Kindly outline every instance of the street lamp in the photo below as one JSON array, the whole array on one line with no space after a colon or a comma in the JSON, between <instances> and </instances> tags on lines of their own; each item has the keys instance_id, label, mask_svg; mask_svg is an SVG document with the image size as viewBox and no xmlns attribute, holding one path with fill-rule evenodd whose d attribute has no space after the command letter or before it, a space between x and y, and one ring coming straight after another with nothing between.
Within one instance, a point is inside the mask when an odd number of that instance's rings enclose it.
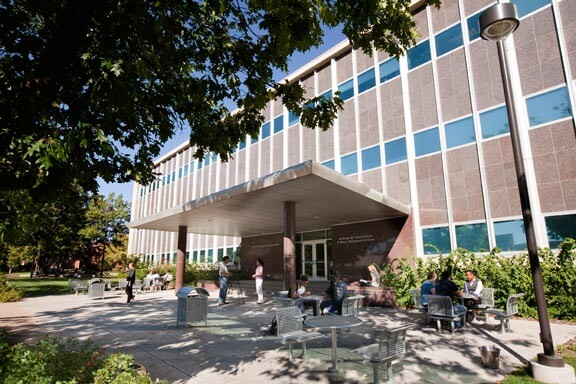
<instances>
[{"instance_id":1,"label":"street lamp","mask_svg":"<svg viewBox=\"0 0 576 384\"><path fill-rule=\"evenodd\" d=\"M479 20L481 37L485 40L496 41L503 85L505 100L510 128L510 133L524 224L527 241L527 246L536 300L537 310L544 353L538 353L538 363L552 367L563 367L564 363L561 357L555 356L540 266L531 210L520 139L518 131L517 114L513 95L514 91L510 80L507 54L504 45L504 40L516 30L520 23L517 14L515 5L511 3L498 3L489 8L481 14Z\"/></svg>"},{"instance_id":2,"label":"street lamp","mask_svg":"<svg viewBox=\"0 0 576 384\"><path fill-rule=\"evenodd\" d=\"M113 210L112 206L108 205L105 209L104 212L105 218L104 237L102 253L101 261L100 274L101 279L103 277L104 267L105 255L105 251L107 244L108 229L109 221L109 215L112 210Z\"/></svg>"}]
</instances>

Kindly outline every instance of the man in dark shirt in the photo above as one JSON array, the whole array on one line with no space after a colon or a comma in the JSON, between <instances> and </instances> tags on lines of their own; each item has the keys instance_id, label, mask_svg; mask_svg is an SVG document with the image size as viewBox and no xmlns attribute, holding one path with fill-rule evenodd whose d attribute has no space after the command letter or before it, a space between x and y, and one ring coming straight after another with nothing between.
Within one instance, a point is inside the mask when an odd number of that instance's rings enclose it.
<instances>
[{"instance_id":1,"label":"man in dark shirt","mask_svg":"<svg viewBox=\"0 0 576 384\"><path fill-rule=\"evenodd\" d=\"M330 277L330 284L328 288L323 292L323 300L320 305L323 314L325 309L329 312L340 314L342 305L342 301L345 296L346 298L347 290L347 286L345 282L341 280L341 276L337 271Z\"/></svg>"},{"instance_id":2,"label":"man in dark shirt","mask_svg":"<svg viewBox=\"0 0 576 384\"><path fill-rule=\"evenodd\" d=\"M129 269L128 271L126 280L127 280L126 290L127 296L127 303L129 303L133 301L135 297L133 294L133 287L135 283L136 274L135 271L135 266L134 262L129 264Z\"/></svg>"},{"instance_id":3,"label":"man in dark shirt","mask_svg":"<svg viewBox=\"0 0 576 384\"><path fill-rule=\"evenodd\" d=\"M447 271L443 271L441 275L441 280L437 281L435 289L435 294L438 295L453 297L460 297L464 294L455 283L451 281L451 272ZM459 328L463 323L465 314L467 309L464 305L456 303L454 306L454 311L461 311L464 313L461 317L461 321L455 325Z\"/></svg>"}]
</instances>

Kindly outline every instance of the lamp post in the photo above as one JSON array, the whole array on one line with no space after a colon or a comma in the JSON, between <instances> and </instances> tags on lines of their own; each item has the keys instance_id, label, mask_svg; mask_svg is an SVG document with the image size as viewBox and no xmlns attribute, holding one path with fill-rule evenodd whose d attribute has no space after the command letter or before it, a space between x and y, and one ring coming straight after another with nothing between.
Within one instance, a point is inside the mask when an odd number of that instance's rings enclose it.
<instances>
[{"instance_id":1,"label":"lamp post","mask_svg":"<svg viewBox=\"0 0 576 384\"><path fill-rule=\"evenodd\" d=\"M523 218L532 277L535 293L541 340L545 353L538 353L538 362L543 365L553 367L564 367L563 358L555 355L548 314L546 301L537 249L536 240L525 172L522 151L517 122L517 113L513 95L514 91L509 74L508 58L504 45L504 40L516 30L520 23L517 14L515 5L511 3L499 3L492 6L482 13L479 20L481 36L484 40L496 41L509 123L511 140Z\"/></svg>"},{"instance_id":2,"label":"lamp post","mask_svg":"<svg viewBox=\"0 0 576 384\"><path fill-rule=\"evenodd\" d=\"M102 279L104 270L105 252L107 244L108 229L109 221L109 215L112 210L113 210L112 206L108 205L105 209L104 212L105 218L104 237L102 253L100 271L100 276Z\"/></svg>"}]
</instances>

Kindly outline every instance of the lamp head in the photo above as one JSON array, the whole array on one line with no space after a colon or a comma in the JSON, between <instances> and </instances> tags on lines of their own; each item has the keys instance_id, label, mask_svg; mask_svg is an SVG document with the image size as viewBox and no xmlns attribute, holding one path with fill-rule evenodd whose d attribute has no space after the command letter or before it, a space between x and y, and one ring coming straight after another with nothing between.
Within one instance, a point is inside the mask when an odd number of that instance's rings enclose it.
<instances>
[{"instance_id":1,"label":"lamp head","mask_svg":"<svg viewBox=\"0 0 576 384\"><path fill-rule=\"evenodd\" d=\"M520 23L517 15L516 6L512 3L498 3L485 10L480 16L479 20L480 32L482 39L497 41L505 39L517 29Z\"/></svg>"}]
</instances>

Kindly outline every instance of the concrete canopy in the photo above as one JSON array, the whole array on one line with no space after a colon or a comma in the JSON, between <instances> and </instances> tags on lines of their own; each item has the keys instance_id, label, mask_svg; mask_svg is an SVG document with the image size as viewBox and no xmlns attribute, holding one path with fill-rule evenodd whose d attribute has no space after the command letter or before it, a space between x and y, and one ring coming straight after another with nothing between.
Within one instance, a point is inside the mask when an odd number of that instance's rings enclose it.
<instances>
[{"instance_id":1,"label":"concrete canopy","mask_svg":"<svg viewBox=\"0 0 576 384\"><path fill-rule=\"evenodd\" d=\"M135 229L144 229L176 232L180 226L185 226L190 233L243 237L284 232L284 201L294 201L296 209L295 218L296 231L300 232L328 228L334 225L388 218L407 216L410 212L410 206L391 199L372 189L314 161L308 161L283 170L215 193L131 222L128 227Z\"/></svg>"}]
</instances>

